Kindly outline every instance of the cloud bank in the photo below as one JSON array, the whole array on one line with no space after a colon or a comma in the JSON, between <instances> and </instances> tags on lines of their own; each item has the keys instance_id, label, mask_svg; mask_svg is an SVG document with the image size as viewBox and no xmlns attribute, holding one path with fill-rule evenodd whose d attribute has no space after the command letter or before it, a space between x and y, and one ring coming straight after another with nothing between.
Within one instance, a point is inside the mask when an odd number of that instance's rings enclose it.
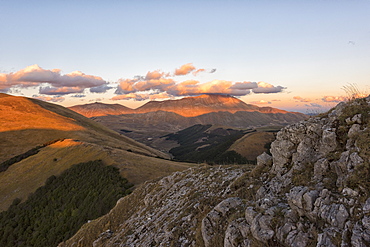
<instances>
[{"instance_id":1,"label":"cloud bank","mask_svg":"<svg viewBox=\"0 0 370 247\"><path fill-rule=\"evenodd\" d=\"M75 71L67 74L62 74L60 69L56 69L46 70L35 64L13 73L0 73L0 92L10 92L13 90L22 90L25 88L38 88L38 96L34 96L44 100L59 102L62 100L62 96L81 97L87 93L104 93L111 89L115 88L115 95L111 100L138 100L136 101L170 98L181 96L192 96L206 94L222 94L236 96L244 96L252 93L257 94L269 94L282 92L285 88L281 86L277 86L264 82L239 81L221 80L202 81L198 80L197 75L204 74L216 73L216 69L197 68L192 63L188 63L174 69L172 72L164 72L160 70L149 71L143 75L138 75L131 78L124 78L119 80L114 87L99 76L87 75L79 71Z\"/></svg>"},{"instance_id":2,"label":"cloud bank","mask_svg":"<svg viewBox=\"0 0 370 247\"><path fill-rule=\"evenodd\" d=\"M90 89L91 92L106 92L109 88L107 85L108 83L100 77L91 75L87 75L79 71L75 71L71 73L62 75L60 69L45 70L37 65L33 65L25 68L14 73L0 74L0 91L7 92L14 87L26 88L29 87L35 87L39 86L39 93L46 95L65 95L75 93L82 93L86 89Z\"/></svg>"},{"instance_id":3,"label":"cloud bank","mask_svg":"<svg viewBox=\"0 0 370 247\"><path fill-rule=\"evenodd\" d=\"M178 81L176 77L178 76L191 75L196 76L202 72L214 73L217 69L208 70L200 68L196 68L193 64L189 63L183 65L176 69L174 73L167 73L157 70L147 72L146 76L136 76L131 79L120 79L118 82L119 84L115 92L117 96L113 97L112 100L121 100L132 99L137 100L156 99L156 95L165 95L169 97L184 96L192 96L204 94L225 94L235 96L244 96L251 93L260 94L281 93L285 88L281 86L277 86L264 82L249 82L251 81L236 82L225 80L214 80L206 82L200 82L199 80L193 79L182 81Z\"/></svg>"}]
</instances>

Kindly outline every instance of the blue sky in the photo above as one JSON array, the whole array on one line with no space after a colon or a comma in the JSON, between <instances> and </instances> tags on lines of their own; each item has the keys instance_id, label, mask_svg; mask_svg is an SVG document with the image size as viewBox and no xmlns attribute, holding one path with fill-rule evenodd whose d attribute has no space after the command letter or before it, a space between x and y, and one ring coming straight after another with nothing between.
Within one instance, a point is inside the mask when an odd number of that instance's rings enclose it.
<instances>
[{"instance_id":1,"label":"blue sky","mask_svg":"<svg viewBox=\"0 0 370 247\"><path fill-rule=\"evenodd\" d=\"M251 93L240 96L246 103L264 103L270 106L291 110L308 111L333 106L340 98L327 98L345 96L345 92L340 88L354 82L361 91L370 93L370 1L343 1L339 0L285 1L67 1L0 1L0 71L3 75L3 83L11 83L12 87L3 86L3 91L16 95L32 96L56 101L65 106L99 100L108 103L116 103L136 107L149 99L144 97L144 101L124 100L111 100L117 95L128 94L155 95L175 97L180 95L162 95L169 91L168 87L153 87L150 91L130 90L117 90L122 80L131 79L130 84L137 74L143 77L150 71L161 70L163 79L172 79L171 83L179 84L187 80L197 80L197 86L214 81L243 82L265 82L274 87L282 86L284 90L267 93ZM56 83L36 82L34 77L31 84L9 82L17 79L14 74L34 64L38 65L44 72L58 69L61 76L79 70L85 75L98 76L112 88L101 93L90 93L91 86L81 87L75 92L71 89L69 94L55 89L63 86ZM189 62L197 69L206 69L196 77L190 73L183 76L167 75ZM75 89L77 85L67 84Z\"/></svg>"}]
</instances>

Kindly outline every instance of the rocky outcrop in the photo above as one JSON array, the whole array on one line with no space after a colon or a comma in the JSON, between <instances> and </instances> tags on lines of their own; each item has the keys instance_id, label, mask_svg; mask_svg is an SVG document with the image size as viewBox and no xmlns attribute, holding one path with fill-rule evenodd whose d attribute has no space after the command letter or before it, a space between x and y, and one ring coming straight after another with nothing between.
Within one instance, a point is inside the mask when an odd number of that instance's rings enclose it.
<instances>
[{"instance_id":1,"label":"rocky outcrop","mask_svg":"<svg viewBox=\"0 0 370 247\"><path fill-rule=\"evenodd\" d=\"M120 200L117 205L109 214L86 225L71 239L59 246L163 246L292 246L296 247L315 246L370 246L370 97L340 104L325 115L289 126L280 131L271 146L271 156L264 154L257 159L258 163L254 169L243 171L241 167L205 167L174 174L156 182L147 183L127 197Z\"/></svg>"}]
</instances>

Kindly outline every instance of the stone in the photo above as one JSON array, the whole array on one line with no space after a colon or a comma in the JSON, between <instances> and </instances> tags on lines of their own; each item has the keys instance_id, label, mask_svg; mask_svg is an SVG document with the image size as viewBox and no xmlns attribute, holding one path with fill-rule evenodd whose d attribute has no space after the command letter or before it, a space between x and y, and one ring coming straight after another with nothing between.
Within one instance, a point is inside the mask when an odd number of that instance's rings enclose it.
<instances>
[{"instance_id":1,"label":"stone","mask_svg":"<svg viewBox=\"0 0 370 247\"><path fill-rule=\"evenodd\" d=\"M343 188L342 193L344 196L355 197L356 197L360 194L358 192L350 188L346 187L347 188Z\"/></svg>"},{"instance_id":2,"label":"stone","mask_svg":"<svg viewBox=\"0 0 370 247\"><path fill-rule=\"evenodd\" d=\"M247 207L245 211L245 218L248 224L251 225L255 216L257 215L257 213L254 209L253 207Z\"/></svg>"},{"instance_id":3,"label":"stone","mask_svg":"<svg viewBox=\"0 0 370 247\"><path fill-rule=\"evenodd\" d=\"M326 233L328 232L326 232L318 234L317 244L316 247L336 247L332 242L328 234Z\"/></svg>"},{"instance_id":4,"label":"stone","mask_svg":"<svg viewBox=\"0 0 370 247\"><path fill-rule=\"evenodd\" d=\"M348 133L348 138L351 138L352 139L357 137L361 131L361 125L357 124L353 124L349 130Z\"/></svg>"},{"instance_id":5,"label":"stone","mask_svg":"<svg viewBox=\"0 0 370 247\"><path fill-rule=\"evenodd\" d=\"M203 239L205 246L214 246L214 243L218 241L220 234L222 234L227 226L224 224L228 221L225 221L232 212L233 211L243 209L244 205L241 199L236 197L231 197L233 198L228 198L224 200L211 210L202 221L201 226L201 231Z\"/></svg>"},{"instance_id":6,"label":"stone","mask_svg":"<svg viewBox=\"0 0 370 247\"><path fill-rule=\"evenodd\" d=\"M243 218L239 218L239 219L232 221L227 228L225 232L224 247L248 247L251 245L251 241L248 239L248 235L250 232L250 227L246 220Z\"/></svg>"},{"instance_id":7,"label":"stone","mask_svg":"<svg viewBox=\"0 0 370 247\"><path fill-rule=\"evenodd\" d=\"M327 153L331 152L335 150L338 144L336 138L337 140L336 132L335 134L335 129L325 129L323 132L321 140L320 151L322 153Z\"/></svg>"},{"instance_id":8,"label":"stone","mask_svg":"<svg viewBox=\"0 0 370 247\"><path fill-rule=\"evenodd\" d=\"M366 213L370 213L370 196L365 202L365 204L363 206L363 212Z\"/></svg>"},{"instance_id":9,"label":"stone","mask_svg":"<svg viewBox=\"0 0 370 247\"><path fill-rule=\"evenodd\" d=\"M258 214L253 220L251 227L251 232L253 236L253 237L262 242L267 243L268 240L272 239L275 233L271 228L270 226L271 224L272 216L266 215Z\"/></svg>"},{"instance_id":10,"label":"stone","mask_svg":"<svg viewBox=\"0 0 370 247\"><path fill-rule=\"evenodd\" d=\"M327 159L326 158L322 158L318 160L314 163L314 178L318 180L321 180L322 178L327 172L329 168L329 163Z\"/></svg>"},{"instance_id":11,"label":"stone","mask_svg":"<svg viewBox=\"0 0 370 247\"><path fill-rule=\"evenodd\" d=\"M272 164L272 156L268 154L265 152L262 153L262 154L257 157L257 166L271 166Z\"/></svg>"}]
</instances>

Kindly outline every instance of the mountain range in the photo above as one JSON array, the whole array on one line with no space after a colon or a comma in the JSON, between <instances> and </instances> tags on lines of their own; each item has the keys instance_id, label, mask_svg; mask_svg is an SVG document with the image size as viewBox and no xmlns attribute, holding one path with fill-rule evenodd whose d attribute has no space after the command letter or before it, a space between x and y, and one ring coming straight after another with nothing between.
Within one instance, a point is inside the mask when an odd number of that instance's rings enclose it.
<instances>
[{"instance_id":1,"label":"mountain range","mask_svg":"<svg viewBox=\"0 0 370 247\"><path fill-rule=\"evenodd\" d=\"M184 98L176 100L150 101L136 109L132 109L119 104L106 104L97 102L89 104L79 105L73 106L69 108L85 116L90 117L127 114L135 114L162 111L175 113L184 117L194 117L213 112L227 112L234 113L240 111L268 113L288 113L288 112L280 109L269 107L260 107L246 103L232 96L215 94L208 94L197 96Z\"/></svg>"},{"instance_id":2,"label":"mountain range","mask_svg":"<svg viewBox=\"0 0 370 247\"><path fill-rule=\"evenodd\" d=\"M70 109L89 117L111 129L116 131L147 145L164 151L168 151L168 147L167 142L163 142L162 136L179 131L197 124L206 125L213 125L228 128L244 129L255 128L259 128L265 126L283 126L309 118L304 114L296 112L290 112L270 107L260 107L248 104L234 97L230 96L211 94L185 98L177 100L151 101L136 109L130 109L126 107L115 104L114 105L99 103L95 103L70 107Z\"/></svg>"}]
</instances>

